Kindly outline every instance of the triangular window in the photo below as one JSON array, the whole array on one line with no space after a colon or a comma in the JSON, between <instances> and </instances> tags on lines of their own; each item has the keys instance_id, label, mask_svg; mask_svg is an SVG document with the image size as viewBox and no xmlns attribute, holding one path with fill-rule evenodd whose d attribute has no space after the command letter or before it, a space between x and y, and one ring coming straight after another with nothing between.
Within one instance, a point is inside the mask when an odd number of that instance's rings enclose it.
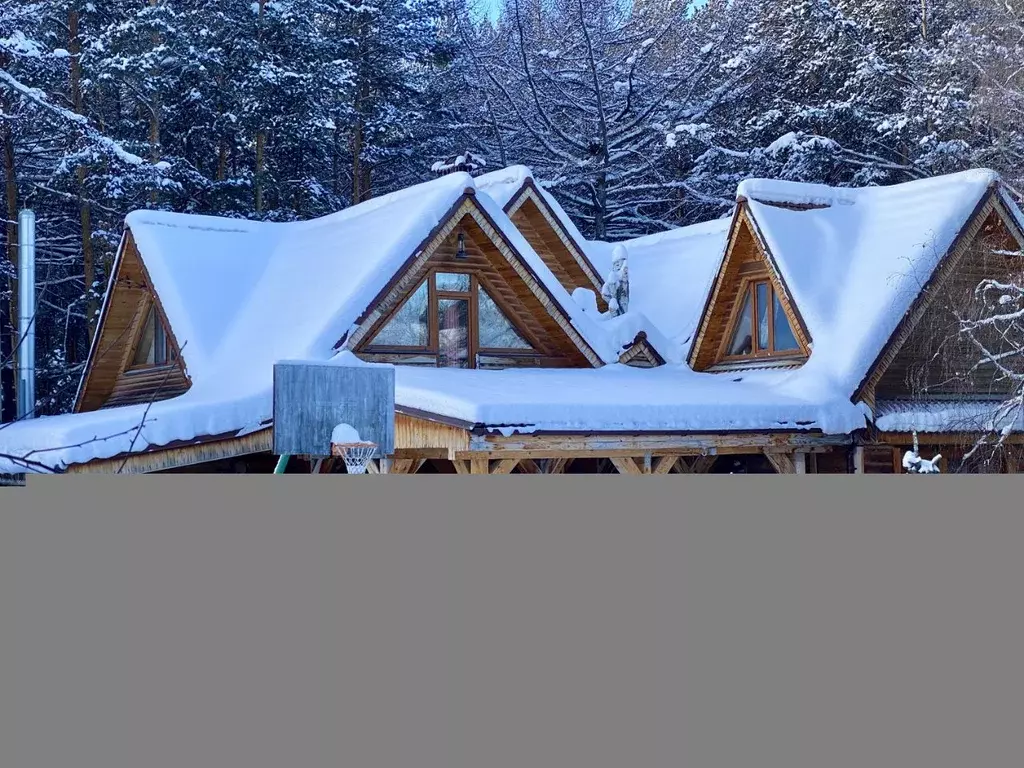
<instances>
[{"instance_id":1,"label":"triangular window","mask_svg":"<svg viewBox=\"0 0 1024 768\"><path fill-rule=\"evenodd\" d=\"M365 348L368 352L389 355L416 355L421 362L425 356L432 356L437 366L468 368L477 366L479 357L535 351L533 347L472 272L438 271L430 274L388 320Z\"/></svg>"},{"instance_id":2,"label":"triangular window","mask_svg":"<svg viewBox=\"0 0 1024 768\"><path fill-rule=\"evenodd\" d=\"M429 346L430 340L428 307L429 301L428 283L423 282L374 338L371 342L372 346L391 347L425 348Z\"/></svg>"},{"instance_id":3,"label":"triangular window","mask_svg":"<svg viewBox=\"0 0 1024 768\"><path fill-rule=\"evenodd\" d=\"M478 287L478 344L481 349L505 349L528 350L533 347L524 339L511 322L489 295L482 287Z\"/></svg>"},{"instance_id":4,"label":"triangular window","mask_svg":"<svg viewBox=\"0 0 1024 768\"><path fill-rule=\"evenodd\" d=\"M147 311L147 315L141 330L141 334L137 343L131 367L138 368L166 365L174 361L174 356L167 339L166 331L156 312L155 307L151 304Z\"/></svg>"},{"instance_id":5,"label":"triangular window","mask_svg":"<svg viewBox=\"0 0 1024 768\"><path fill-rule=\"evenodd\" d=\"M739 295L740 309L735 318L728 345L724 352L725 358L789 355L800 352L800 347L788 316L772 283L766 279L747 282Z\"/></svg>"}]
</instances>

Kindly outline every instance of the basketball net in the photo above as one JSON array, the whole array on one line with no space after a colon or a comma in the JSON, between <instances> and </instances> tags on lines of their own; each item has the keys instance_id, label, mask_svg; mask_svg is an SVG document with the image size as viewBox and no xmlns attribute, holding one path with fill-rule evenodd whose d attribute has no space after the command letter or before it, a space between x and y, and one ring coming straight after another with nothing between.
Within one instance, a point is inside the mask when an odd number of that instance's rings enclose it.
<instances>
[{"instance_id":1,"label":"basketball net","mask_svg":"<svg viewBox=\"0 0 1024 768\"><path fill-rule=\"evenodd\" d=\"M341 456L349 474L365 474L367 465L376 453L378 444L370 442L358 442L356 443L336 443L332 445L332 453Z\"/></svg>"}]
</instances>

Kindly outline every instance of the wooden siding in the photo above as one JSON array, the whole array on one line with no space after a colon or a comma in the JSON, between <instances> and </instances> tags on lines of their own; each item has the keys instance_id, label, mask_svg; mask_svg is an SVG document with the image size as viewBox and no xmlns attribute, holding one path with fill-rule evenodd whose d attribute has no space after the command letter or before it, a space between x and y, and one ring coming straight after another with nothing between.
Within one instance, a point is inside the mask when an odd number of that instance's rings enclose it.
<instances>
[{"instance_id":1,"label":"wooden siding","mask_svg":"<svg viewBox=\"0 0 1024 768\"><path fill-rule=\"evenodd\" d=\"M598 308L602 311L607 311L607 305L600 293L603 283L596 271L587 261L553 218L547 207L532 190L527 189L517 200L510 216L512 221L566 290L571 293L575 288L581 287L593 290L597 293Z\"/></svg>"},{"instance_id":2,"label":"wooden siding","mask_svg":"<svg viewBox=\"0 0 1024 768\"><path fill-rule=\"evenodd\" d=\"M178 363L164 366L160 366L144 369L124 371L118 376L110 396L103 405L104 408L169 399L184 393L190 387Z\"/></svg>"},{"instance_id":3,"label":"wooden siding","mask_svg":"<svg viewBox=\"0 0 1024 768\"><path fill-rule=\"evenodd\" d=\"M272 429L268 427L243 437L225 436L209 436L178 444L81 464L72 465L67 468L67 473L113 473L136 474L156 472L257 453L268 452L272 449Z\"/></svg>"},{"instance_id":4,"label":"wooden siding","mask_svg":"<svg viewBox=\"0 0 1024 768\"><path fill-rule=\"evenodd\" d=\"M97 338L88 361L84 381L75 408L76 412L97 410L106 406L165 399L181 394L189 388L190 384L173 331L167 323L158 297L154 292L130 231L126 235L115 269L115 276L110 288L111 293L101 320ZM125 373L147 310L151 301L166 332L168 345L174 352L173 370L150 371Z\"/></svg>"},{"instance_id":5,"label":"wooden siding","mask_svg":"<svg viewBox=\"0 0 1024 768\"><path fill-rule=\"evenodd\" d=\"M658 367L665 362L651 345L644 332L641 332L634 341L620 356L619 363L639 368L651 368Z\"/></svg>"},{"instance_id":6,"label":"wooden siding","mask_svg":"<svg viewBox=\"0 0 1024 768\"><path fill-rule=\"evenodd\" d=\"M1014 473L1015 460L1019 453L1019 446L1009 444L996 453L981 451L970 459L965 460L966 455L974 445L972 437L967 435L919 435L920 454L928 460L940 454L939 468L942 474L999 474ZM913 439L909 434L889 435L884 444L864 446L865 474L906 474L901 462L904 454L912 449Z\"/></svg>"},{"instance_id":7,"label":"wooden siding","mask_svg":"<svg viewBox=\"0 0 1024 768\"><path fill-rule=\"evenodd\" d=\"M995 366L989 366L970 372L978 357L978 351L971 342L959 335L958 311L970 313L977 306L973 291L984 280L990 278L1008 281L1020 278L1024 270L1021 257L1004 255L996 251L1017 250L1019 247L997 211L989 206L979 217L980 227L972 226L959 252L953 256L955 264L931 290L927 307L881 373L874 387L874 398L915 397L950 394L969 395L1008 394L1014 383L997 380ZM1006 342L995 337L988 340L989 348L997 352Z\"/></svg>"},{"instance_id":8,"label":"wooden siding","mask_svg":"<svg viewBox=\"0 0 1024 768\"><path fill-rule=\"evenodd\" d=\"M801 318L759 238L745 206L741 205L731 233L727 252L706 306L690 356L690 362L694 370L705 371L719 363L737 314L742 309L741 300L746 294L740 291L753 278L770 279L801 348L801 360L806 357L810 341ZM752 356L750 363L753 368L772 358ZM731 360L728 366L731 371L743 366L742 361Z\"/></svg>"},{"instance_id":9,"label":"wooden siding","mask_svg":"<svg viewBox=\"0 0 1024 768\"><path fill-rule=\"evenodd\" d=\"M369 348L369 343L432 269L472 273L502 311L534 347L536 356L516 356L510 361L533 367L539 364L554 367L598 367L601 361L572 326L568 319L483 214L471 196L438 232L433 241L393 283L391 291L370 313L345 345L365 359L378 358L383 350ZM456 258L459 232L465 233L465 259ZM426 363L425 357L433 352L408 352L411 362ZM396 350L387 352L397 363L406 355Z\"/></svg>"},{"instance_id":10,"label":"wooden siding","mask_svg":"<svg viewBox=\"0 0 1024 768\"><path fill-rule=\"evenodd\" d=\"M395 414L395 450L425 449L466 450L469 442L469 434L465 429L400 413Z\"/></svg>"}]
</instances>

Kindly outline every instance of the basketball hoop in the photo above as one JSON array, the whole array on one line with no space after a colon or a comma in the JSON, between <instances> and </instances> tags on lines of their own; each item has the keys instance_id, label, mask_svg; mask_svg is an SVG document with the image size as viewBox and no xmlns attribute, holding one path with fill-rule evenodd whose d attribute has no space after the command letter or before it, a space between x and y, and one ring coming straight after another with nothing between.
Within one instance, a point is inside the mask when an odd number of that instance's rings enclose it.
<instances>
[{"instance_id":1,"label":"basketball hoop","mask_svg":"<svg viewBox=\"0 0 1024 768\"><path fill-rule=\"evenodd\" d=\"M332 456L339 456L343 459L348 474L365 474L367 465L377 452L378 444L370 442L354 442L350 443L333 443L331 447Z\"/></svg>"},{"instance_id":2,"label":"basketball hoop","mask_svg":"<svg viewBox=\"0 0 1024 768\"><path fill-rule=\"evenodd\" d=\"M362 440L355 428L348 424L343 423L336 426L332 434L331 455L343 458L348 474L365 474L367 465L377 452L378 444L373 442Z\"/></svg>"}]
</instances>

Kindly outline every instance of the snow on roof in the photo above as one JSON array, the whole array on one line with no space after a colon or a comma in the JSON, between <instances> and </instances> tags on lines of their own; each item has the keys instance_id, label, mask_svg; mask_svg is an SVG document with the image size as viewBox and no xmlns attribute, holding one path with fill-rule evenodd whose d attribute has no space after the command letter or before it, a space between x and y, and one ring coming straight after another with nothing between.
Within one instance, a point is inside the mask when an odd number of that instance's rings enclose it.
<instances>
[{"instance_id":1,"label":"snow on roof","mask_svg":"<svg viewBox=\"0 0 1024 768\"><path fill-rule=\"evenodd\" d=\"M478 190L487 193L502 209L513 199L527 181L533 179L532 171L528 167L521 165L514 165L484 174L474 178Z\"/></svg>"},{"instance_id":2,"label":"snow on roof","mask_svg":"<svg viewBox=\"0 0 1024 768\"><path fill-rule=\"evenodd\" d=\"M885 187L833 190L833 199L848 202L809 210L788 210L757 201L757 195L778 199L783 191L789 199L800 198L799 187L808 186L809 197L825 198L827 187L755 180L739 185L748 194L749 208L814 342L812 354L795 381L819 380L818 384L851 397L909 308L997 176L983 169Z\"/></svg>"},{"instance_id":3,"label":"snow on roof","mask_svg":"<svg viewBox=\"0 0 1024 768\"><path fill-rule=\"evenodd\" d=\"M486 193L477 193L477 200L503 233L569 318L573 326L605 364L617 362L624 348L630 344L640 330L648 331L649 339L663 357L672 355L671 349L658 348L668 346L654 324L640 312L636 312L628 321L621 318L607 319L589 314L576 302L504 212L501 206Z\"/></svg>"},{"instance_id":4,"label":"snow on roof","mask_svg":"<svg viewBox=\"0 0 1024 768\"><path fill-rule=\"evenodd\" d=\"M1024 414L1018 409L1008 414L999 409L1003 401L985 400L881 400L876 403L875 424L879 430L890 432L953 433L959 432L978 433L1003 430L1009 426L1014 431L1024 431Z\"/></svg>"},{"instance_id":5,"label":"snow on roof","mask_svg":"<svg viewBox=\"0 0 1024 768\"><path fill-rule=\"evenodd\" d=\"M268 382L273 361L286 358L324 359L382 288L472 184L470 175L458 173L372 200L328 216L304 222L262 223L149 211L132 212L126 219L177 341L195 390L244 390L247 381Z\"/></svg>"},{"instance_id":6,"label":"snow on roof","mask_svg":"<svg viewBox=\"0 0 1024 768\"><path fill-rule=\"evenodd\" d=\"M272 364L281 359L330 360L337 340L350 330L370 303L468 189L476 188L470 174L456 173L307 222L269 223L152 211L132 212L126 221L178 343L193 386L181 396L146 406L129 406L82 414L42 417L0 429L0 453L19 455L45 448L35 459L59 470L73 464L204 436L244 433L267 423L272 415ZM505 235L585 341L604 362L614 363L635 334L627 323L610 323L585 315L489 194L477 193L477 201ZM638 313L632 322L643 326L651 324Z\"/></svg>"},{"instance_id":7,"label":"snow on roof","mask_svg":"<svg viewBox=\"0 0 1024 768\"><path fill-rule=\"evenodd\" d=\"M497 429L517 427L516 432L551 431L662 431L667 432L799 430L819 429L829 434L844 434L865 426L864 413L848 400L821 402L778 393L769 387L732 381L712 374L695 373L684 366L665 366L654 369L636 369L616 364L598 369L544 369L460 370L396 366L396 405Z\"/></svg>"},{"instance_id":8,"label":"snow on roof","mask_svg":"<svg viewBox=\"0 0 1024 768\"><path fill-rule=\"evenodd\" d=\"M726 218L667 231L621 243L627 250L630 291L630 313L637 311L649 318L672 347L670 355L684 361L699 322L706 298L723 259L732 218Z\"/></svg>"}]
</instances>

